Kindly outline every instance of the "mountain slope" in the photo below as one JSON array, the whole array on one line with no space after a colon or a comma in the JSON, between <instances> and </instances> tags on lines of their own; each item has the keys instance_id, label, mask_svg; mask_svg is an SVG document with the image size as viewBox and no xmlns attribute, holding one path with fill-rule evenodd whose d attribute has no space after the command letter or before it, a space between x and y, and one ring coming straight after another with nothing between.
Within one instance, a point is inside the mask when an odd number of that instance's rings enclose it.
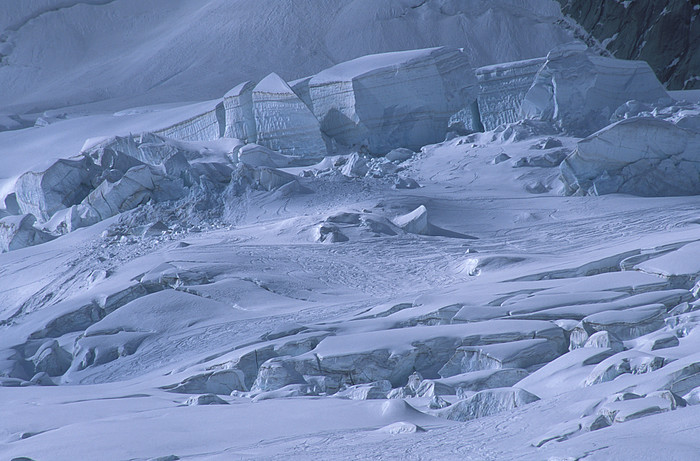
<instances>
[{"instance_id":1,"label":"mountain slope","mask_svg":"<svg viewBox=\"0 0 700 461\"><path fill-rule=\"evenodd\" d=\"M273 70L287 80L308 75L333 64L371 53L444 45L466 47L476 65L542 56L553 46L570 39L570 34L555 23L561 14L555 1L479 0L392 0L378 2L371 0L283 0L272 2L253 0L49 0L0 0L0 11L8 12L0 21L0 107L0 113L20 114L99 101L111 101L103 106L110 110L151 103L199 100L218 97L241 81L261 78Z\"/></svg>"},{"instance_id":2,"label":"mountain slope","mask_svg":"<svg viewBox=\"0 0 700 461\"><path fill-rule=\"evenodd\" d=\"M700 22L696 21L700 13L700 3L696 0L689 1L677 0L637 0L633 1L583 0L558 0L562 5L562 11L577 22L597 39L606 44L606 48L618 59L640 59L648 62L660 80L671 90L690 89L700 88Z\"/></svg>"}]
</instances>

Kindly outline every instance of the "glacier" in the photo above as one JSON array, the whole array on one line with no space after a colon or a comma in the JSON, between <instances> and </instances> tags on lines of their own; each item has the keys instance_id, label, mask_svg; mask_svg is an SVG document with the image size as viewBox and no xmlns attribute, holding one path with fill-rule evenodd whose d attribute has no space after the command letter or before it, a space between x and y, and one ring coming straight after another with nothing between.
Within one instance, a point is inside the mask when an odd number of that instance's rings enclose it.
<instances>
[{"instance_id":1,"label":"glacier","mask_svg":"<svg viewBox=\"0 0 700 461\"><path fill-rule=\"evenodd\" d=\"M613 112L621 105L630 100L654 103L669 96L646 62L617 60L613 58L597 56L581 42L574 42L557 48L549 52L545 63L536 75L532 86L527 92L521 105L521 115L525 118L554 122L559 128L578 136L588 135L608 125Z\"/></svg>"},{"instance_id":2,"label":"glacier","mask_svg":"<svg viewBox=\"0 0 700 461\"><path fill-rule=\"evenodd\" d=\"M468 56L456 49L436 48L366 56L337 65L314 75L308 82L309 97L313 111L320 123L322 131L341 145L356 149L363 149L376 154L384 154L397 146L417 150L423 145L441 140L445 134L450 116L465 106L473 118L478 118L478 114L473 113L476 103L476 83Z\"/></svg>"},{"instance_id":3,"label":"glacier","mask_svg":"<svg viewBox=\"0 0 700 461\"><path fill-rule=\"evenodd\" d=\"M513 123L521 119L520 112L522 103L526 94L534 82L536 74L545 62L546 58L535 58L535 59L499 64L477 68L475 72L479 87L478 104L481 123L486 131L492 130L503 124Z\"/></svg>"},{"instance_id":4,"label":"glacier","mask_svg":"<svg viewBox=\"0 0 700 461\"><path fill-rule=\"evenodd\" d=\"M527 0L361 0L253 5L249 0L192 2L32 1L0 5L13 19L0 15L0 83L12 79L35 31L52 37L67 26L77 33L65 42L65 59L77 68L54 74L56 93L0 95L1 113L29 103L37 113L14 117L0 134L0 375L0 458L12 460L133 459L137 460L318 459L508 459L539 460L696 459L700 449L700 342L699 93L665 91L642 64L605 57L604 46L562 14L556 2ZM130 38L148 45L123 48L109 36L130 17L143 31ZM111 58L123 50L120 69L92 94L89 86ZM83 76L85 94L65 102L74 71ZM71 59L75 44L81 42L89 71ZM41 62L52 68L53 42L47 42ZM244 45L261 34L266 40L253 50ZM132 71L141 78L113 88ZM42 69L37 66L28 82L41 82ZM168 66L170 52L187 68ZM572 38L584 39L587 45L565 45Z\"/></svg>"},{"instance_id":5,"label":"glacier","mask_svg":"<svg viewBox=\"0 0 700 461\"><path fill-rule=\"evenodd\" d=\"M318 158L325 156L327 152L326 143L321 132L318 121L314 115L292 90L287 83L276 74L272 73L259 82L252 91L252 97L257 137L257 142L262 145L278 151L284 155L290 155L299 157Z\"/></svg>"}]
</instances>

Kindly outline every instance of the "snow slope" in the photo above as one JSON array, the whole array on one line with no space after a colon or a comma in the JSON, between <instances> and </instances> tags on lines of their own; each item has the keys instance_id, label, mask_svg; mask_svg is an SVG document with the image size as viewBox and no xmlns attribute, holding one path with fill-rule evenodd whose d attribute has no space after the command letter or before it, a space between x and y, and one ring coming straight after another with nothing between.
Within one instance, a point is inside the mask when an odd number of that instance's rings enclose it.
<instances>
[{"instance_id":1,"label":"snow slope","mask_svg":"<svg viewBox=\"0 0 700 461\"><path fill-rule=\"evenodd\" d=\"M464 47L476 66L542 56L554 45L568 41L571 35L555 23L560 14L558 4L552 0L390 0L378 2L373 0L284 0L272 2L253 0L32 0L24 1L2 0L0 20L0 113L12 114L35 113L57 108L109 100L103 107L113 110L156 103L211 99L220 96L240 82L252 79L257 80L274 71L287 80L309 75L337 63L371 53L441 46Z\"/></svg>"}]
</instances>

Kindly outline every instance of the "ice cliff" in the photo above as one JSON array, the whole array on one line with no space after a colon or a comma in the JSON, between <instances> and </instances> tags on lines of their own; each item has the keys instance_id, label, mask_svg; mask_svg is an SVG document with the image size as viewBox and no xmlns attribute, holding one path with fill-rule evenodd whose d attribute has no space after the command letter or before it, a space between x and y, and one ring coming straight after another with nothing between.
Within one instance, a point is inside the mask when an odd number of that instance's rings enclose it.
<instances>
[{"instance_id":1,"label":"ice cliff","mask_svg":"<svg viewBox=\"0 0 700 461\"><path fill-rule=\"evenodd\" d=\"M511 123L520 120L520 111L522 102L526 94L532 85L536 74L545 62L546 58L536 58L529 60L499 64L478 68L475 72L479 87L478 104L481 121L485 130L492 130L502 124Z\"/></svg>"},{"instance_id":2,"label":"ice cliff","mask_svg":"<svg viewBox=\"0 0 700 461\"><path fill-rule=\"evenodd\" d=\"M575 42L550 51L546 62L536 75L533 85L526 94L521 107L521 115L525 118L550 121L566 132L579 136L585 136L608 125L610 117L619 106L630 99L652 103L669 96L654 74L648 64L642 61L628 61L598 56L591 52L583 43Z\"/></svg>"},{"instance_id":3,"label":"ice cliff","mask_svg":"<svg viewBox=\"0 0 700 461\"><path fill-rule=\"evenodd\" d=\"M313 113L292 90L287 83L273 72L254 87L252 94L255 122L258 143L283 154L302 157L319 158L327 154L326 145L317 120ZM245 119L231 123L246 123Z\"/></svg>"},{"instance_id":4,"label":"ice cliff","mask_svg":"<svg viewBox=\"0 0 700 461\"><path fill-rule=\"evenodd\" d=\"M426 144L439 141L444 137L450 116L462 108L467 107L473 119L478 120L475 105L477 92L475 79L470 61L466 55L458 50L446 48L435 48L367 56L343 63L325 70L312 77L308 83L311 104L324 132L340 144L356 149L365 149L373 153L385 153L396 147L417 149Z\"/></svg>"}]
</instances>

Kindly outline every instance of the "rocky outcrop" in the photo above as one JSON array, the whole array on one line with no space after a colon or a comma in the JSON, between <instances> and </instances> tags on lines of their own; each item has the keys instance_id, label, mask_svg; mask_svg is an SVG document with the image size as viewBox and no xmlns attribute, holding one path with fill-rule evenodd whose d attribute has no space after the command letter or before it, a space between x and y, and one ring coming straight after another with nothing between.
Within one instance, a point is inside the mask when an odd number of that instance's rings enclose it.
<instances>
[{"instance_id":1,"label":"rocky outcrop","mask_svg":"<svg viewBox=\"0 0 700 461\"><path fill-rule=\"evenodd\" d=\"M558 0L562 5L562 12L572 18L599 41L603 43L608 51L617 58L644 60L649 64L659 79L671 90L700 88L700 23L697 19L700 14L696 2L671 0L638 0L632 1L582 0Z\"/></svg>"}]
</instances>

